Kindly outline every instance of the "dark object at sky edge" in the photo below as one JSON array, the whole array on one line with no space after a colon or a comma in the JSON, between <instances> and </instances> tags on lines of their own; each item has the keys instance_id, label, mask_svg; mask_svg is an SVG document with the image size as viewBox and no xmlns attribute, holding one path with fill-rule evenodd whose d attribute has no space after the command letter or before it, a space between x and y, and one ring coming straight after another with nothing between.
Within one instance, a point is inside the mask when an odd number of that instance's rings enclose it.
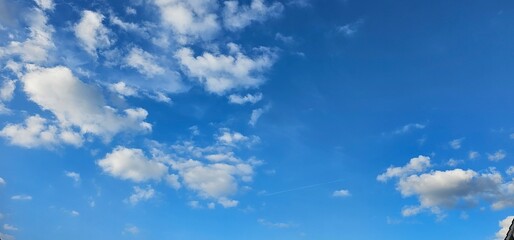
<instances>
[{"instance_id":1,"label":"dark object at sky edge","mask_svg":"<svg viewBox=\"0 0 514 240\"><path fill-rule=\"evenodd\" d=\"M505 238L505 240L514 240L514 220L513 218L513 222L512 222L508 232Z\"/></svg>"}]
</instances>

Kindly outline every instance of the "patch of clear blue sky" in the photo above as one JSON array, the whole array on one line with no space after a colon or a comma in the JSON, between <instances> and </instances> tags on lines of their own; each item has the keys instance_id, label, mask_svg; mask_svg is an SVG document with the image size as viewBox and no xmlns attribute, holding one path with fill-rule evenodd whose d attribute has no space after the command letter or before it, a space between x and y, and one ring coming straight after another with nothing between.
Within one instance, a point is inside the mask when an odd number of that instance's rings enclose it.
<instances>
[{"instance_id":1,"label":"patch of clear blue sky","mask_svg":"<svg viewBox=\"0 0 514 240\"><path fill-rule=\"evenodd\" d=\"M484 202L473 208L447 210L448 217L437 222L434 215L426 214L405 218L400 213L403 206L418 204L415 197L403 198L395 189L394 182L380 183L375 178L391 165L402 166L412 157L435 154L432 161L440 169L452 169L444 164L449 158L466 159L469 151L479 151L482 157L476 161L466 161L462 168L480 171L492 166L503 172L512 162L512 157L497 163L487 161L486 154L503 149L509 154L514 149L509 134L513 131L514 73L514 3L510 1L385 1L367 0L330 1L310 1L311 6L306 8L286 7L281 17L252 27L227 37L248 47L260 45L281 47L279 60L266 75L267 82L260 88L271 107L254 128L247 125L250 109L227 104L226 98L205 92L197 87L186 93L171 95L174 104L170 106L145 99L130 100L131 105L145 107L150 113L148 121L155 124L151 136L119 137L107 145L100 142L86 143L84 148L66 147L51 151L43 149L25 149L8 145L5 140L0 146L0 176L9 181L0 191L0 210L20 231L16 232L17 239L264 239L432 239L490 239L498 229L498 222L513 210L492 211ZM189 137L189 127L194 125L202 131L199 141L209 141L219 125L260 137L261 142L247 153L265 161L264 165L259 167L250 191L237 194L240 206L229 209L193 209L186 204L195 195L184 190L176 191L162 184L154 186L159 193L158 198L132 206L122 202L131 193L133 184L104 175L94 162L120 144L140 147L147 138L169 143ZM51 18L51 24L63 27L78 20L79 13L60 14L60 10L69 8L57 0L57 7ZM427 128L396 136L390 133L408 123L423 123ZM354 35L346 36L337 30L340 26L361 20ZM34 108L33 104L23 99L18 89L12 108ZM258 192L276 192L336 180L341 181L269 196ZM82 179L78 187L63 175L65 170L80 172ZM258 219L291 224L289 228L273 228L259 224ZM23 193L32 195L34 200L26 202L11 201L10 196ZM292 44L284 44L274 39L277 32L295 38ZM463 136L465 140L461 149L453 150L448 145L449 141ZM127 224L137 226L141 232L135 236L121 233ZM332 191L348 188L351 198L333 198ZM124 11L122 2L92 4L97 6L110 5L116 13ZM1 115L2 125L24 119L20 116ZM77 9L94 9L87 1L74 2ZM80 211L80 217L70 218L70 210ZM130 42L130 38L121 36L119 42ZM72 33L62 33L62 38L71 37ZM470 218L460 218L464 211ZM87 204L95 200L94 209ZM423 145L417 141L426 138Z\"/></svg>"}]
</instances>

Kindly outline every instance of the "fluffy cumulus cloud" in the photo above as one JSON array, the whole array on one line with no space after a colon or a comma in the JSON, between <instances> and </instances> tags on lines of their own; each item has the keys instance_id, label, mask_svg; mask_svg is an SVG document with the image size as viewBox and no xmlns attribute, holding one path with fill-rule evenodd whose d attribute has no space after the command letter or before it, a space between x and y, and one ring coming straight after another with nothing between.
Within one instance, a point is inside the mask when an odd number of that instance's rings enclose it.
<instances>
[{"instance_id":1,"label":"fluffy cumulus cloud","mask_svg":"<svg viewBox=\"0 0 514 240\"><path fill-rule=\"evenodd\" d=\"M209 201L213 200L224 207L234 207L238 205L238 201L231 198L239 191L241 185L252 181L254 173L254 168L260 164L260 162L252 158L247 161L242 160L233 151L241 146L245 146L246 142L252 138L226 129L221 129L222 134L216 136L217 140L215 144L205 147L200 147L196 146L191 142L181 142L172 146L174 151L171 163L171 168L176 171L181 180L184 187L197 193L200 198Z\"/></svg>"},{"instance_id":2,"label":"fluffy cumulus cloud","mask_svg":"<svg viewBox=\"0 0 514 240\"><path fill-rule=\"evenodd\" d=\"M259 141L259 138L255 136L246 136L238 132L230 130L231 129L226 128L222 128L218 131L220 132L217 138L218 143L222 145L235 146L239 144L248 143L246 144L251 144L256 142Z\"/></svg>"},{"instance_id":3,"label":"fluffy cumulus cloud","mask_svg":"<svg viewBox=\"0 0 514 240\"><path fill-rule=\"evenodd\" d=\"M405 166L401 167L389 167L386 171L385 173L381 174L377 177L377 180L384 182L385 182L391 178L395 177L399 177L414 173L421 172L425 170L429 167L431 166L430 159L429 157L424 156L420 155L420 156L411 159L409 163Z\"/></svg>"},{"instance_id":4,"label":"fluffy cumulus cloud","mask_svg":"<svg viewBox=\"0 0 514 240\"><path fill-rule=\"evenodd\" d=\"M177 189L184 188L193 192L201 199L206 201L215 202L224 207L235 207L239 202L232 197L237 194L242 184L250 183L253 179L255 167L262 163L253 157L245 161L236 155L235 150L246 145L252 138L227 129L220 129L220 135L215 135L214 144L204 147L196 146L192 141L185 141L179 142L167 148L158 143L151 149L152 157L147 157L142 149L133 149L122 147L118 147L97 162L104 172L114 177L137 182L142 182L152 180L158 182L162 181L172 188ZM130 202L138 202L141 196L147 196L148 190L141 189L135 190L133 195L135 200L126 200Z\"/></svg>"},{"instance_id":5,"label":"fluffy cumulus cloud","mask_svg":"<svg viewBox=\"0 0 514 240\"><path fill-rule=\"evenodd\" d=\"M411 160L406 166L397 168L388 168L387 172L376 177L380 181L384 181L392 177L399 178L395 188L405 197L416 196L420 204L416 206L406 206L402 211L403 216L412 216L427 210L440 216L444 216L443 210L458 208L467 208L477 206L484 202L489 203L492 209L502 209L508 207L514 206L514 181L505 181L500 173L493 169L481 173L471 170L456 169L441 171L435 171L425 172L430 165L428 161L422 160L418 157L415 161Z\"/></svg>"},{"instance_id":6,"label":"fluffy cumulus cloud","mask_svg":"<svg viewBox=\"0 0 514 240\"><path fill-rule=\"evenodd\" d=\"M36 3L41 9L46 10L53 10L55 6L54 2L52 1L54 0L35 0Z\"/></svg>"},{"instance_id":7,"label":"fluffy cumulus cloud","mask_svg":"<svg viewBox=\"0 0 514 240\"><path fill-rule=\"evenodd\" d=\"M244 28L249 25L253 22L262 22L272 17L276 17L280 15L284 8L282 4L278 2L275 2L271 4L266 4L264 0L252 0L250 4L241 6L238 1L225 1L224 4L223 18L224 24L226 28L233 31L238 30Z\"/></svg>"},{"instance_id":8,"label":"fluffy cumulus cloud","mask_svg":"<svg viewBox=\"0 0 514 240\"><path fill-rule=\"evenodd\" d=\"M110 153L96 163L100 166L104 172L110 175L121 179L130 180L136 182L140 182L150 180L160 180L168 171L168 167L164 164L155 160L147 158L141 149L133 149L122 147L117 147Z\"/></svg>"},{"instance_id":9,"label":"fluffy cumulus cloud","mask_svg":"<svg viewBox=\"0 0 514 240\"><path fill-rule=\"evenodd\" d=\"M165 73L165 69L160 66L156 63L156 58L149 53L139 48L135 47L130 50L128 55L124 58L126 65L135 69L142 74L148 77L152 77L156 75L161 75Z\"/></svg>"},{"instance_id":10,"label":"fluffy cumulus cloud","mask_svg":"<svg viewBox=\"0 0 514 240\"><path fill-rule=\"evenodd\" d=\"M45 12L39 8L34 8L27 16L27 21L29 33L24 42L16 41L12 41L6 46L0 48L0 57L12 55L19 56L22 61L33 63L42 63L49 60L49 51L55 47L52 38L54 32L54 28L48 24L48 18Z\"/></svg>"},{"instance_id":11,"label":"fluffy cumulus cloud","mask_svg":"<svg viewBox=\"0 0 514 240\"><path fill-rule=\"evenodd\" d=\"M183 162L176 162L172 164L173 169L177 170L182 177L185 185L189 188L197 192L201 197L209 199L216 199L218 203L226 207L232 207L238 205L237 201L229 199L229 196L233 195L238 189L238 179L245 181L251 181L253 173L253 168L250 164L244 163L233 164L223 163L206 164L202 162L194 160L188 160Z\"/></svg>"},{"instance_id":12,"label":"fluffy cumulus cloud","mask_svg":"<svg viewBox=\"0 0 514 240\"><path fill-rule=\"evenodd\" d=\"M170 27L177 37L179 42L186 43L198 39L208 40L214 37L221 29L218 17L216 13L219 6L216 0L193 1L183 0L154 0L152 1L159 9L163 24Z\"/></svg>"},{"instance_id":13,"label":"fluffy cumulus cloud","mask_svg":"<svg viewBox=\"0 0 514 240\"><path fill-rule=\"evenodd\" d=\"M4 179L0 177L0 186L3 186L7 184L5 180Z\"/></svg>"},{"instance_id":14,"label":"fluffy cumulus cloud","mask_svg":"<svg viewBox=\"0 0 514 240\"><path fill-rule=\"evenodd\" d=\"M126 84L125 82L119 81L121 82L114 83L109 85L109 89L113 92L118 94L121 96L127 97L138 96L138 90L135 88Z\"/></svg>"},{"instance_id":15,"label":"fluffy cumulus cloud","mask_svg":"<svg viewBox=\"0 0 514 240\"><path fill-rule=\"evenodd\" d=\"M512 223L514 219L514 216L509 216L504 219L500 221L499 220L499 225L500 229L496 234L496 239L499 240L504 240Z\"/></svg>"},{"instance_id":16,"label":"fluffy cumulus cloud","mask_svg":"<svg viewBox=\"0 0 514 240\"><path fill-rule=\"evenodd\" d=\"M6 114L10 113L10 111L5 105L5 103L11 101L14 95L14 91L16 87L15 82L14 80L10 80L6 79L1 83L0 88L0 114Z\"/></svg>"},{"instance_id":17,"label":"fluffy cumulus cloud","mask_svg":"<svg viewBox=\"0 0 514 240\"><path fill-rule=\"evenodd\" d=\"M104 48L108 47L112 44L112 40L109 37L109 31L102 23L105 17L99 13L87 10L82 11L82 17L78 23L74 27L74 32L76 37L77 37L85 51L94 56L96 56L96 52L98 48Z\"/></svg>"},{"instance_id":18,"label":"fluffy cumulus cloud","mask_svg":"<svg viewBox=\"0 0 514 240\"><path fill-rule=\"evenodd\" d=\"M226 54L204 52L202 55L196 56L191 48L180 48L175 55L181 65L189 76L197 79L204 87L207 91L221 95L228 91L235 89L241 89L254 88L260 86L264 81L263 72L271 67L276 58L275 52L267 48L259 48L254 50L259 53L253 58L244 54L239 46L233 43L227 44L230 53Z\"/></svg>"},{"instance_id":19,"label":"fluffy cumulus cloud","mask_svg":"<svg viewBox=\"0 0 514 240\"><path fill-rule=\"evenodd\" d=\"M43 118L38 115L28 117L22 124L7 124L0 132L0 136L7 139L10 144L28 148L34 148L41 147L52 148L63 144L75 146L77 147L82 145L83 139L81 135L73 130L60 127L57 125L51 124L47 119Z\"/></svg>"},{"instance_id":20,"label":"fluffy cumulus cloud","mask_svg":"<svg viewBox=\"0 0 514 240\"><path fill-rule=\"evenodd\" d=\"M79 129L82 134L88 133L99 136L108 141L114 135L122 131L138 131L147 132L151 130L151 125L144 121L148 115L147 111L141 108L128 108L121 112L107 105L101 93L96 88L81 81L66 67L59 66L51 68L34 68L22 77L22 81L24 86L24 90L32 101L36 103L43 109L52 112L59 121L60 127L65 128L75 127Z\"/></svg>"},{"instance_id":21,"label":"fluffy cumulus cloud","mask_svg":"<svg viewBox=\"0 0 514 240\"><path fill-rule=\"evenodd\" d=\"M137 186L136 185L133 189L133 194L127 199L125 200L129 203L133 205L135 205L142 201L147 201L155 197L156 192L155 191L151 186L146 186L145 188L141 188Z\"/></svg>"},{"instance_id":22,"label":"fluffy cumulus cloud","mask_svg":"<svg viewBox=\"0 0 514 240\"><path fill-rule=\"evenodd\" d=\"M0 101L2 101L3 102L12 100L14 93L15 88L16 88L14 80L4 80L0 86Z\"/></svg>"}]
</instances>

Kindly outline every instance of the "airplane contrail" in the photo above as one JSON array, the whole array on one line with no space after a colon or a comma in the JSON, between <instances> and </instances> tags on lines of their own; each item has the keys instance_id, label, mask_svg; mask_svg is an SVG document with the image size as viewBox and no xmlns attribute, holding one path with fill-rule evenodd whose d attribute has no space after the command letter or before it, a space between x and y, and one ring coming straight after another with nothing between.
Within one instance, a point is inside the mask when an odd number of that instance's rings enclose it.
<instances>
[{"instance_id":1,"label":"airplane contrail","mask_svg":"<svg viewBox=\"0 0 514 240\"><path fill-rule=\"evenodd\" d=\"M303 186L294 188L291 189L274 192L272 193L264 194L264 196L269 197L267 196L272 196L290 192L301 190L318 187L319 186L330 184L343 181L342 179L338 179L340 180L336 180L328 182L314 184L308 185Z\"/></svg>"}]
</instances>

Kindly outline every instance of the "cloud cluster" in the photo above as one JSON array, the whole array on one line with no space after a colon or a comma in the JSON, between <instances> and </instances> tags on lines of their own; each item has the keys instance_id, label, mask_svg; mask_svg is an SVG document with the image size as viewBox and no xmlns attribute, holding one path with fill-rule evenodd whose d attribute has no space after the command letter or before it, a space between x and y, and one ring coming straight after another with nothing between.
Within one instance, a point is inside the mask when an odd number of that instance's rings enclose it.
<instances>
[{"instance_id":1,"label":"cloud cluster","mask_svg":"<svg viewBox=\"0 0 514 240\"><path fill-rule=\"evenodd\" d=\"M10 113L10 110L5 107L4 103L7 102L11 101L14 95L14 91L16 87L15 82L14 80L10 80L6 79L1 83L0 88L0 114L5 114Z\"/></svg>"},{"instance_id":2,"label":"cloud cluster","mask_svg":"<svg viewBox=\"0 0 514 240\"><path fill-rule=\"evenodd\" d=\"M270 48L259 48L254 50L259 54L253 58L245 54L238 45L230 42L227 46L229 50L227 54L205 52L201 55L196 56L191 48L180 48L175 55L188 76L195 78L202 84L207 91L213 93L221 95L228 91L235 89L242 89L255 88L261 85L265 80L262 75L264 71L270 68L276 59L276 55Z\"/></svg>"},{"instance_id":3,"label":"cloud cluster","mask_svg":"<svg viewBox=\"0 0 514 240\"><path fill-rule=\"evenodd\" d=\"M157 182L163 181L175 189L185 188L194 192L202 199L213 201L225 207L236 207L239 202L230 198L239 191L239 184L251 182L254 174L254 168L261 163L253 158L245 161L235 155L234 150L250 141L252 138L223 128L214 145L203 147L195 146L193 142L188 141L180 142L171 146L172 152L168 154L158 147L152 148L152 157L147 157L141 149L133 149L122 147L117 147L103 158L97 161L97 165L106 173L114 177L139 183L152 181ZM128 201L136 204L141 198L137 196L148 196L148 189L144 191L135 189L135 194Z\"/></svg>"},{"instance_id":4,"label":"cloud cluster","mask_svg":"<svg viewBox=\"0 0 514 240\"><path fill-rule=\"evenodd\" d=\"M386 172L377 176L377 180L383 182L385 182L390 179L396 177L401 177L414 173L421 172L425 170L431 166L429 157L420 155L420 156L411 159L408 164L402 167L389 167L386 171Z\"/></svg>"},{"instance_id":5,"label":"cloud cluster","mask_svg":"<svg viewBox=\"0 0 514 240\"><path fill-rule=\"evenodd\" d=\"M376 177L380 181L385 181L391 178L397 178L396 189L405 197L416 196L420 204L417 206L406 206L402 211L403 216L410 216L415 215L426 210L443 217L443 209L467 208L476 206L483 202L491 203L491 208L496 209L501 209L514 206L514 181L505 181L500 173L493 169L481 173L471 170L456 169L441 171L434 170L426 172L431 165L428 157L421 156L417 158L413 158L405 167L389 167L386 172Z\"/></svg>"},{"instance_id":6,"label":"cloud cluster","mask_svg":"<svg viewBox=\"0 0 514 240\"><path fill-rule=\"evenodd\" d=\"M22 42L18 41L11 41L6 47L0 47L0 58L6 56L19 56L23 62L34 63L43 63L49 59L49 51L55 47L52 36L55 31L53 27L48 24L48 18L44 10L49 8L47 1L38 1L43 8L33 8L27 16L27 21L29 33L25 41ZM51 7L54 4L50 4Z\"/></svg>"},{"instance_id":7,"label":"cloud cluster","mask_svg":"<svg viewBox=\"0 0 514 240\"><path fill-rule=\"evenodd\" d=\"M239 30L249 25L253 22L262 22L270 18L279 16L282 12L284 7L281 3L275 2L267 6L263 0L252 0L250 4L246 6L241 6L238 1L225 1L224 4L223 18L225 27L230 30L233 31Z\"/></svg>"},{"instance_id":8,"label":"cloud cluster","mask_svg":"<svg viewBox=\"0 0 514 240\"><path fill-rule=\"evenodd\" d=\"M104 48L108 47L112 44L112 40L109 37L109 31L102 23L105 17L99 13L87 10L82 11L82 17L78 23L74 27L74 32L76 37L77 37L85 51L91 55L96 56L96 52L98 48Z\"/></svg>"},{"instance_id":9,"label":"cloud cluster","mask_svg":"<svg viewBox=\"0 0 514 240\"><path fill-rule=\"evenodd\" d=\"M240 5L238 1L224 1L223 6L219 6L218 1L213 0L197 1L175 0L153 0L152 2L157 6L160 12L162 23L170 28L173 32L177 41L182 44L190 43L199 40L210 40L217 36L224 28L230 31L235 31L243 29L253 22L263 22L270 18L279 16L283 10L283 5L278 2L267 4L262 0L252 0L249 5Z\"/></svg>"},{"instance_id":10,"label":"cloud cluster","mask_svg":"<svg viewBox=\"0 0 514 240\"><path fill-rule=\"evenodd\" d=\"M155 196L156 192L155 191L152 187L148 186L146 188L142 188L135 186L133 189L134 191L132 195L126 200L127 202L133 205L135 205L142 201L147 201L151 199Z\"/></svg>"},{"instance_id":11,"label":"cloud cluster","mask_svg":"<svg viewBox=\"0 0 514 240\"><path fill-rule=\"evenodd\" d=\"M154 180L160 180L168 171L168 167L159 161L147 158L141 149L132 149L118 146L110 153L96 163L100 166L104 172L114 177L126 180L130 180L136 182L141 182L153 179Z\"/></svg>"},{"instance_id":12,"label":"cloud cluster","mask_svg":"<svg viewBox=\"0 0 514 240\"><path fill-rule=\"evenodd\" d=\"M28 148L35 148L39 147L52 148L59 145L64 144L75 146L81 146L83 142L82 136L76 132L51 124L47 119L43 118L38 115L34 115L25 119L24 123L16 124L7 124L0 132L0 136L6 138L10 144Z\"/></svg>"},{"instance_id":13,"label":"cloud cluster","mask_svg":"<svg viewBox=\"0 0 514 240\"><path fill-rule=\"evenodd\" d=\"M499 240L504 240L512 223L514 219L514 216L509 216L504 219L500 221L499 222L500 229L496 234L496 239Z\"/></svg>"}]
</instances>

